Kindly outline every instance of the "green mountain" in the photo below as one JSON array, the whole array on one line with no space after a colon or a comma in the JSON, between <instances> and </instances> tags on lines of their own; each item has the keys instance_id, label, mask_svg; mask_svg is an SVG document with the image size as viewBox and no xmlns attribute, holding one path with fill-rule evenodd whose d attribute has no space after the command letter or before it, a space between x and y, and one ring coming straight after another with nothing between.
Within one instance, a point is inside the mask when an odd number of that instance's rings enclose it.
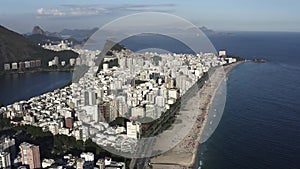
<instances>
[{"instance_id":1,"label":"green mountain","mask_svg":"<svg viewBox=\"0 0 300 169\"><path fill-rule=\"evenodd\" d=\"M34 59L40 59L42 62L42 66L47 66L48 61L53 59L54 56L59 56L60 60L64 60L68 61L70 57L71 58L75 58L78 57L78 54L72 51L65 51L57 52L44 49L41 47L37 45L32 41L24 37L24 36L12 31L0 25L0 70L3 70L3 64L6 63L16 62L29 60Z\"/></svg>"}]
</instances>

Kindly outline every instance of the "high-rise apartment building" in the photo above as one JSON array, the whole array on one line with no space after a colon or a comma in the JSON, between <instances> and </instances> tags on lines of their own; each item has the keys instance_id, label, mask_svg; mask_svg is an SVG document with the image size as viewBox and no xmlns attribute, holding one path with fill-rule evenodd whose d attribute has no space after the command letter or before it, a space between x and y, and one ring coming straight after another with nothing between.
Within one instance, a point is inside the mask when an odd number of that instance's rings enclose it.
<instances>
[{"instance_id":1,"label":"high-rise apartment building","mask_svg":"<svg viewBox=\"0 0 300 169\"><path fill-rule=\"evenodd\" d=\"M11 166L10 153L6 152L1 152L0 155L0 168L3 169L11 169Z\"/></svg>"},{"instance_id":2,"label":"high-rise apartment building","mask_svg":"<svg viewBox=\"0 0 300 169\"><path fill-rule=\"evenodd\" d=\"M30 169L34 169L41 168L40 155L39 148L40 147L35 145L27 143L28 142L23 142L20 146L21 156L21 160L23 165L28 165Z\"/></svg>"}]
</instances>

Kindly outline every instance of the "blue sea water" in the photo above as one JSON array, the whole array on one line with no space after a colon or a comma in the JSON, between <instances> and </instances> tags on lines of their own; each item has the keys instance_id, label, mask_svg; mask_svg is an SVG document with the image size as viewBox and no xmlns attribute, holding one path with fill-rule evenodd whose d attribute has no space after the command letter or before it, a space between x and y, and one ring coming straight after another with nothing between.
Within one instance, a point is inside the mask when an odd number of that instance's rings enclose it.
<instances>
[{"instance_id":1,"label":"blue sea water","mask_svg":"<svg viewBox=\"0 0 300 169\"><path fill-rule=\"evenodd\" d=\"M202 169L295 169L300 168L300 96L300 33L258 32L239 32L228 35L215 35L210 38L214 44L218 49L226 49L230 54L241 56L247 58L263 58L269 61L266 63L245 63L238 66L229 73L229 77L227 83L227 100L223 116L217 129L210 139L205 143L200 145L199 153L199 157L202 162Z\"/></svg>"},{"instance_id":2,"label":"blue sea water","mask_svg":"<svg viewBox=\"0 0 300 169\"><path fill-rule=\"evenodd\" d=\"M61 87L68 83L72 78L72 73L68 72L40 72L36 73L32 73L12 74L0 75L0 102L6 105L11 104L17 101L29 99L30 98L53 90Z\"/></svg>"}]
</instances>

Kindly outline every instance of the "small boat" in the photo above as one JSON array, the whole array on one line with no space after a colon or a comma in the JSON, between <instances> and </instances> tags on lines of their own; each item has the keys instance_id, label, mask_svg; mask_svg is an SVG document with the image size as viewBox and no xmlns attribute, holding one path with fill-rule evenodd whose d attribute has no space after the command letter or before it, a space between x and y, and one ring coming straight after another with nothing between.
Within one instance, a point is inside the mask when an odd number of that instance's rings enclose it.
<instances>
[{"instance_id":1,"label":"small boat","mask_svg":"<svg viewBox=\"0 0 300 169\"><path fill-rule=\"evenodd\" d=\"M202 164L203 164L201 160L199 161L199 165L198 169L201 169L202 168Z\"/></svg>"}]
</instances>

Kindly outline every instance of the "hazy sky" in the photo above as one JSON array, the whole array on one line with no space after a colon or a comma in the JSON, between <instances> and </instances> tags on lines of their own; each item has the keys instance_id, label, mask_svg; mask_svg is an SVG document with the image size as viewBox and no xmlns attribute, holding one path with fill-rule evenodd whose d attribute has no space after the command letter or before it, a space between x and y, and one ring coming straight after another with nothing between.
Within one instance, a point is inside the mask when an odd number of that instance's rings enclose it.
<instances>
[{"instance_id":1,"label":"hazy sky","mask_svg":"<svg viewBox=\"0 0 300 169\"><path fill-rule=\"evenodd\" d=\"M300 31L300 0L206 0L167 0L163 1L155 0L130 0L125 2L124 0L111 0L107 1L101 0L13 0L1 0L0 11L0 24L21 33L30 32L35 25L39 25L44 29L52 32L61 30L64 28L87 28L100 27L106 23L124 15L145 11L162 12L170 13L184 18L199 26L204 26L216 30L221 30L262 31Z\"/></svg>"}]
</instances>

